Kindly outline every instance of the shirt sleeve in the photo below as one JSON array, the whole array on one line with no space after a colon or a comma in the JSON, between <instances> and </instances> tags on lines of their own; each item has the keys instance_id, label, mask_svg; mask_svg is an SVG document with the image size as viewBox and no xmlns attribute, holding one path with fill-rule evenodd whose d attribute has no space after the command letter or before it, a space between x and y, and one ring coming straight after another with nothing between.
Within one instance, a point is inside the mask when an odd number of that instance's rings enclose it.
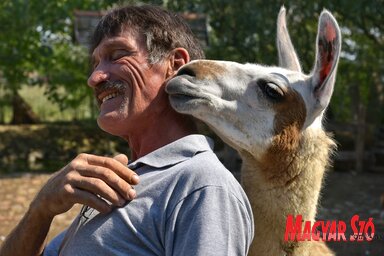
<instances>
[{"instance_id":1,"label":"shirt sleeve","mask_svg":"<svg viewBox=\"0 0 384 256\"><path fill-rule=\"evenodd\" d=\"M167 222L165 241L165 247L166 255L186 255L197 256L202 255L206 256L235 255L247 255L249 247L253 238L253 222L249 212L240 199L223 187L217 186L207 186L193 192L177 204Z\"/></svg>"}]
</instances>

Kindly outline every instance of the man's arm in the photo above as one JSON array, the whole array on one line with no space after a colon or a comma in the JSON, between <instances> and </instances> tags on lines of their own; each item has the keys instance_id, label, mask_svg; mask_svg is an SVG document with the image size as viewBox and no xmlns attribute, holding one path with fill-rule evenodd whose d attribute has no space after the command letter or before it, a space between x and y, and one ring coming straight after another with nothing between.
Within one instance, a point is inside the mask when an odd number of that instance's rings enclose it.
<instances>
[{"instance_id":1,"label":"man's arm","mask_svg":"<svg viewBox=\"0 0 384 256\"><path fill-rule=\"evenodd\" d=\"M132 200L137 195L131 185L139 184L138 176L131 170L126 167L128 161L127 157L123 155L119 155L114 158L103 157L86 154L81 154L66 166L51 177L36 196L30 205L28 211L16 227L9 235L0 249L0 256L31 255L39 255L43 252L48 231L54 217L71 209L74 204L78 203L87 205L105 214L109 212L114 207L124 205L127 200Z\"/></svg>"},{"instance_id":2,"label":"man's arm","mask_svg":"<svg viewBox=\"0 0 384 256\"><path fill-rule=\"evenodd\" d=\"M53 219L52 217L46 216L37 209L31 204L27 212L13 231L9 234L4 242L0 251L0 255L4 256L9 255L41 255L44 249L45 241L51 224Z\"/></svg>"}]
</instances>

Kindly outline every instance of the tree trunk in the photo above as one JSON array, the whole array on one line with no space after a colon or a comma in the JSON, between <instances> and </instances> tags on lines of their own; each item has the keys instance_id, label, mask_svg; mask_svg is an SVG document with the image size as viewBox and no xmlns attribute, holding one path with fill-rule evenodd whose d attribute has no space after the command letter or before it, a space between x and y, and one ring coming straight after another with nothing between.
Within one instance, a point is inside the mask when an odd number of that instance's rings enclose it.
<instances>
[{"instance_id":1,"label":"tree trunk","mask_svg":"<svg viewBox=\"0 0 384 256\"><path fill-rule=\"evenodd\" d=\"M13 117L11 121L11 124L32 124L39 123L40 121L38 117L33 111L30 105L16 92L13 95L12 103L13 113Z\"/></svg>"}]
</instances>

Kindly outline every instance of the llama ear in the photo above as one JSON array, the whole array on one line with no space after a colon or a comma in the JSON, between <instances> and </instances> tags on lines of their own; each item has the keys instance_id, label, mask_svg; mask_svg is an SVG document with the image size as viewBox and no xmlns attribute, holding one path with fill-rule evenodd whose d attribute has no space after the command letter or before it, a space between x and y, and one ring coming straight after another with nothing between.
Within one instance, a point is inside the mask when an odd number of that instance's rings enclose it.
<instances>
[{"instance_id":1,"label":"llama ear","mask_svg":"<svg viewBox=\"0 0 384 256\"><path fill-rule=\"evenodd\" d=\"M284 6L282 6L279 13L277 21L277 45L279 61L279 66L290 70L295 71L301 72L301 67L297 56L289 35L286 24L286 10Z\"/></svg>"},{"instance_id":2,"label":"llama ear","mask_svg":"<svg viewBox=\"0 0 384 256\"><path fill-rule=\"evenodd\" d=\"M312 87L311 89L316 100L315 109L321 111L325 109L328 105L332 95L335 81L337 66L341 49L341 36L339 27L335 19L330 12L325 10L320 14L318 29L316 51L316 60L314 69L312 73L311 81Z\"/></svg>"}]
</instances>

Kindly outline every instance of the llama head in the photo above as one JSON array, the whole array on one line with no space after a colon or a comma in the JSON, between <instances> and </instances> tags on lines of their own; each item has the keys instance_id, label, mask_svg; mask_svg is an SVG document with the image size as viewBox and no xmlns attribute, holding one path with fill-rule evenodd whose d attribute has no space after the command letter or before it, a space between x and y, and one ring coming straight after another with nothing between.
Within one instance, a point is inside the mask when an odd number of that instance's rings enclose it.
<instances>
[{"instance_id":1,"label":"llama head","mask_svg":"<svg viewBox=\"0 0 384 256\"><path fill-rule=\"evenodd\" d=\"M330 100L333 90L341 45L340 30L334 17L326 9L320 14L316 47L316 60L312 72L308 75L303 74L297 57L288 34L285 22L285 11L283 7L279 14L277 24L277 43L279 55L279 67L269 67L257 64L242 64L226 61L198 60L188 63L180 69L176 77L170 80L166 87L172 107L178 112L191 115L203 121L215 131L221 138L239 151L246 151L256 156L275 142L277 137L284 136L286 140L295 142L303 130L309 128L321 128L322 115Z\"/></svg>"}]
</instances>

